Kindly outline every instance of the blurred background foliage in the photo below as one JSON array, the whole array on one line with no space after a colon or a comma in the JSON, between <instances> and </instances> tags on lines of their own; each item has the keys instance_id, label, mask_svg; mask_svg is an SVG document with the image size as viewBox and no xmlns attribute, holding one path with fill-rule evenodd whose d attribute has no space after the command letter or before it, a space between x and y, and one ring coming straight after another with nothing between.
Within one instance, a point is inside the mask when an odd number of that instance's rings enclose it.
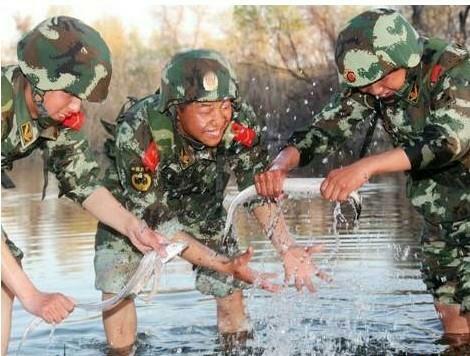
<instances>
[{"instance_id":1,"label":"blurred background foliage","mask_svg":"<svg viewBox=\"0 0 470 356\"><path fill-rule=\"evenodd\" d=\"M216 49L228 57L237 72L242 95L253 107L267 128L268 138L273 152L284 144L292 131L308 124L337 88L337 78L334 61L334 50L337 34L347 20L371 6L236 6L221 8L202 6L156 6L152 11L154 29L148 38L143 38L136 29L127 29L119 18L104 15L92 25L100 32L110 47L113 58L113 73L109 98L103 104L86 104L85 109L89 118L85 129L96 152L101 153L105 134L98 119L113 122L127 96L142 97L154 92L159 86L160 70L173 54L183 49L203 47ZM412 5L393 7L403 13L422 35L438 37L468 45L467 23L470 6L433 6ZM18 37L2 49L2 65L15 63L15 50L18 39L35 25L28 15L16 15L15 20ZM360 136L356 142L352 142L339 156L341 162L353 159L362 142ZM373 150L382 149L388 145L387 137L379 127L374 136ZM50 6L48 15L68 15L75 16L67 6ZM320 173L338 164L338 159L318 163Z\"/></svg>"}]
</instances>

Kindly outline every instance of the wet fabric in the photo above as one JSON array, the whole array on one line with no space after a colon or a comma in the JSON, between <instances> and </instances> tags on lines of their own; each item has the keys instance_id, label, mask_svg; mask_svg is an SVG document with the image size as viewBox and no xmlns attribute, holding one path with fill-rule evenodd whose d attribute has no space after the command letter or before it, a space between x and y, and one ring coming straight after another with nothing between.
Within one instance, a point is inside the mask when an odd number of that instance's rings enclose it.
<instances>
[{"instance_id":1,"label":"wet fabric","mask_svg":"<svg viewBox=\"0 0 470 356\"><path fill-rule=\"evenodd\" d=\"M114 163L106 173L106 186L128 210L146 221L149 226L169 237L177 231L184 231L224 255L229 256L239 253L237 241L221 240L226 214L222 205L224 190L232 173L235 177L240 190L254 183L254 175L265 168L269 160L265 146L259 141L260 129L252 109L245 104L235 107L232 123L226 130L223 140L217 147L208 148L181 135L174 126L173 114L158 111L160 95L156 94L137 101L118 118L114 140L107 142L108 153ZM134 268L135 262L143 256L131 246L127 238L100 225L97 231L95 249L96 288L107 293L114 293L121 288ZM196 286L201 292L221 297L227 295L243 285L224 275L197 268ZM233 122L251 129L256 133L256 139L250 147L238 142L232 128ZM124 272L121 261L130 261ZM157 152L150 153L155 143Z\"/></svg>"},{"instance_id":2,"label":"wet fabric","mask_svg":"<svg viewBox=\"0 0 470 356\"><path fill-rule=\"evenodd\" d=\"M98 178L99 168L91 152L87 141L83 133L69 129L51 125L45 126L41 120L33 120L28 111L24 94L26 80L17 66L2 67L1 88L1 134L2 138L1 149L1 164L2 170L11 170L15 161L31 154L37 149L47 153L48 158L45 162L46 172L54 172L59 184L59 196L64 195L76 202L81 203L96 189L101 185ZM12 241L7 239L7 243L13 255L18 258L22 258L22 251L14 245Z\"/></svg>"},{"instance_id":3,"label":"wet fabric","mask_svg":"<svg viewBox=\"0 0 470 356\"><path fill-rule=\"evenodd\" d=\"M407 70L406 83L394 100L385 101L351 88L346 88L332 99L314 118L311 126L294 134L291 143L301 151L301 165L311 161L314 156L331 154L337 151L347 140L355 137L357 128L378 114L386 131L390 136L395 147L401 147L407 155L413 168L408 172L407 194L412 204L428 222L435 224L458 221L470 218L470 75L470 64L467 51L461 48L436 39L424 40L424 50L422 60L418 66Z\"/></svg>"},{"instance_id":4,"label":"wet fabric","mask_svg":"<svg viewBox=\"0 0 470 356\"><path fill-rule=\"evenodd\" d=\"M12 255L19 261L21 261L24 255L21 249L14 244L8 237L2 226L1 229L2 236L2 240L6 243Z\"/></svg>"},{"instance_id":5,"label":"wet fabric","mask_svg":"<svg viewBox=\"0 0 470 356\"><path fill-rule=\"evenodd\" d=\"M463 312L470 312L470 221L464 221L451 224L443 224L436 226L430 224L426 224L422 237L423 255L423 263L422 268L423 280L437 302L447 304L460 304Z\"/></svg>"},{"instance_id":6,"label":"wet fabric","mask_svg":"<svg viewBox=\"0 0 470 356\"><path fill-rule=\"evenodd\" d=\"M311 126L294 134L290 143L301 151L301 165L309 162L314 156L334 154L346 140L356 139L358 127L378 116L385 130L390 136L394 146L403 148L411 163L411 170L407 173L407 195L411 203L424 218L428 226L440 231L437 239L429 237L423 240L426 258L423 267L426 282L435 297L446 302L461 303L463 309L468 311L468 275L470 267L467 262L470 213L470 65L467 49L440 40L422 38L424 48L421 61L417 66L408 69L404 86L393 99L380 100L370 95L361 93L358 89L346 86L314 118ZM437 283L440 278L447 278L442 268L453 267L451 285Z\"/></svg>"},{"instance_id":7,"label":"wet fabric","mask_svg":"<svg viewBox=\"0 0 470 356\"><path fill-rule=\"evenodd\" d=\"M43 121L32 119L27 108L24 93L26 81L18 67L14 66L2 67L2 142L1 146L2 156L1 161L2 169L12 169L14 161L30 155L35 150L46 152L48 158L46 164L47 170L55 175L59 184L59 197L63 195L80 204L95 190L101 185L98 178L99 168L90 149L87 139L82 132L77 131L63 127L50 125L44 126Z\"/></svg>"}]
</instances>

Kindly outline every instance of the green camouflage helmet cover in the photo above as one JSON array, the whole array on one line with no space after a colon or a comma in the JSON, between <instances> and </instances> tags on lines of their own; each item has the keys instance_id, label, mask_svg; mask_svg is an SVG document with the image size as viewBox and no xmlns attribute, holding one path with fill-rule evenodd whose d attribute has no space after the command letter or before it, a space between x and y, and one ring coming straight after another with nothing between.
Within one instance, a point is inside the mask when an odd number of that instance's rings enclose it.
<instances>
[{"instance_id":1,"label":"green camouflage helmet cover","mask_svg":"<svg viewBox=\"0 0 470 356\"><path fill-rule=\"evenodd\" d=\"M19 63L21 70L33 87L41 91L62 90L70 93L82 99L94 102L103 101L107 96L112 70L110 52L108 47L98 32L79 20L71 17L60 16L47 19L39 24L32 30L18 43L17 52Z\"/></svg>"},{"instance_id":2,"label":"green camouflage helmet cover","mask_svg":"<svg viewBox=\"0 0 470 356\"><path fill-rule=\"evenodd\" d=\"M417 32L401 14L391 9L374 9L363 13L351 19L340 33L337 40L335 58L341 80L351 87L360 87L369 85L382 78L394 70L401 68L412 68L419 64L423 50L423 45Z\"/></svg>"},{"instance_id":3,"label":"green camouflage helmet cover","mask_svg":"<svg viewBox=\"0 0 470 356\"><path fill-rule=\"evenodd\" d=\"M159 112L164 112L174 105L196 101L215 101L229 98L235 100L238 96L238 86L235 74L228 61L219 53L213 50L201 49L183 51L175 55L163 69L161 77L160 100L158 108Z\"/></svg>"}]
</instances>

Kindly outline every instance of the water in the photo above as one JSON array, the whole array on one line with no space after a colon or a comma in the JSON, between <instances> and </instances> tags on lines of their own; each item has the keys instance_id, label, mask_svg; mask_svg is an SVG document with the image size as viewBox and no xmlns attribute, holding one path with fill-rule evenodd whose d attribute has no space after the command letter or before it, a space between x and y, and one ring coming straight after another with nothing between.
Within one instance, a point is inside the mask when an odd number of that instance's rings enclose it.
<instances>
[{"instance_id":1,"label":"water","mask_svg":"<svg viewBox=\"0 0 470 356\"><path fill-rule=\"evenodd\" d=\"M333 204L319 200L285 201L282 206L291 230L299 242L306 244L312 239L327 246L318 260L334 279L332 283L316 282L317 294L298 293L292 287L275 296L259 290L246 292L248 308L255 331L254 338L240 354L273 355L422 355L438 354L450 348L441 339L442 330L433 308L431 296L427 294L420 278L418 252L421 221L406 201L396 178L388 178L380 183L368 185L362 190L363 208L360 225L355 229L339 227L340 239L331 232ZM2 190L2 223L8 234L25 252L23 266L36 285L43 291L59 291L72 296L81 302L93 302L100 300L100 294L94 289L93 240L96 221L67 199L56 199L57 189L52 178L45 201L40 201L42 180L40 169L27 160L16 167L12 177L17 185L16 190ZM193 286L194 277L190 265L178 258L168 265L162 275L159 294L149 303L138 301L139 330L137 355L167 355L171 354L202 355L220 354L220 347L217 341L215 305L211 299L198 293ZM30 335L22 350L22 355L105 355L107 351L100 315L77 310L65 324L59 325L49 343L50 328L43 325ZM276 271L282 274L282 267L270 243L264 239L254 219L241 210L236 217L236 229L244 247L250 242L255 249L254 267L266 271ZM15 302L10 354L14 355L24 330L32 318ZM334 258L327 258L328 254L336 248Z\"/></svg>"}]
</instances>

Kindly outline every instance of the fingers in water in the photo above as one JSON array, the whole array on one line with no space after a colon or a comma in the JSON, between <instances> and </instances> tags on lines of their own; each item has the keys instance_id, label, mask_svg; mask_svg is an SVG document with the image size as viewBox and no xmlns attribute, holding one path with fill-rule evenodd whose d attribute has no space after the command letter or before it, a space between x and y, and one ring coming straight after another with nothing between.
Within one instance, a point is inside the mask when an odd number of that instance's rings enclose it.
<instances>
[{"instance_id":1,"label":"fingers in water","mask_svg":"<svg viewBox=\"0 0 470 356\"><path fill-rule=\"evenodd\" d=\"M312 278L306 278L305 281L305 286L309 292L314 293L316 292L316 290L311 279Z\"/></svg>"}]
</instances>

